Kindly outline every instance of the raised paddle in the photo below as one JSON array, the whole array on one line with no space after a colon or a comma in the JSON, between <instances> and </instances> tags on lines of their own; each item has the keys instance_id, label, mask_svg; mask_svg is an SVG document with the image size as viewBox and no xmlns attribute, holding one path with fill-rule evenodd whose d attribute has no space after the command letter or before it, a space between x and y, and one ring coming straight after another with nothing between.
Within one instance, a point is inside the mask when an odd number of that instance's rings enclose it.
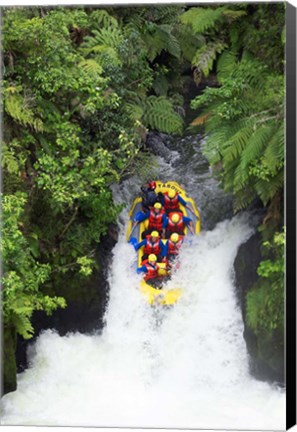
<instances>
[{"instance_id":1,"label":"raised paddle","mask_svg":"<svg viewBox=\"0 0 297 432\"><path fill-rule=\"evenodd\" d=\"M138 225L139 221L135 221L133 225L129 236L128 241L132 240L131 239L132 234L136 226Z\"/></svg>"},{"instance_id":2,"label":"raised paddle","mask_svg":"<svg viewBox=\"0 0 297 432\"><path fill-rule=\"evenodd\" d=\"M191 208L187 206L186 208L189 210L190 210L190 211L199 221L199 218Z\"/></svg>"}]
</instances>

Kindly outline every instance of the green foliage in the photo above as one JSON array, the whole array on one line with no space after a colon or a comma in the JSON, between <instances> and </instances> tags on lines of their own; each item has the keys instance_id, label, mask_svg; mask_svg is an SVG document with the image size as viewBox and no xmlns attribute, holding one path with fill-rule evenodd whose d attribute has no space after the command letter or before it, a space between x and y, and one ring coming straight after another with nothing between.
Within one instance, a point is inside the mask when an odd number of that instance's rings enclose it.
<instances>
[{"instance_id":1,"label":"green foliage","mask_svg":"<svg viewBox=\"0 0 297 432\"><path fill-rule=\"evenodd\" d=\"M284 152L284 78L277 68L271 68L263 47L252 46L250 41L244 46L233 36L240 31L243 40L257 32L254 27L261 18L261 24L269 26L269 20L275 22L266 6L260 6L241 22L241 14L236 14L236 21L230 27L227 34L225 27L216 26L216 31L209 36L210 41L199 49L194 60L199 72L203 72L204 76L208 75L213 66L213 62L216 57L215 50L216 43L222 53L217 62L218 87L207 87L203 93L192 101L192 108L202 110L193 124L204 123L208 139L205 146L205 154L213 165L220 162L223 169L220 175L225 190L233 193L235 198L234 207L235 211L245 208L258 196L266 207L283 188ZM277 52L283 56L281 33L279 31L279 39L274 38ZM210 10L209 17L219 16L225 7ZM283 9L275 5L280 21L284 19ZM205 60L203 55L204 51L208 53ZM247 44L251 50L245 49ZM209 45L213 49L206 50ZM263 28L258 31L262 34Z\"/></svg>"},{"instance_id":2,"label":"green foliage","mask_svg":"<svg viewBox=\"0 0 297 432\"><path fill-rule=\"evenodd\" d=\"M180 46L175 26L182 8L173 6L156 8L132 8L131 13L122 8L75 8L59 7L43 9L37 7L3 8L3 61L4 128L1 165L3 169L4 207L3 255L5 263L5 273L3 278L5 323L15 328L24 337L30 337L33 331L30 319L34 310L43 310L48 314L58 306L65 307L65 302L58 294L67 276L68 284L88 278L97 264L94 258L96 246L107 232L109 224L115 221L122 207L114 204L110 186L141 165L139 152L149 127L170 133L181 133L184 124L177 111L181 100L173 94L169 78L170 67L159 62L158 57L165 53L174 66L179 64Z\"/></svg>"},{"instance_id":3,"label":"green foliage","mask_svg":"<svg viewBox=\"0 0 297 432\"><path fill-rule=\"evenodd\" d=\"M30 319L34 310L44 310L48 315L58 307L66 307L65 300L61 297L50 297L42 293L42 287L44 283L49 277L51 269L50 264L42 264L35 260L35 252L29 243L26 237L30 237L30 233L25 236L22 230L23 224L21 220L23 212L27 199L25 193L19 193L15 195L7 195L3 197L2 204L3 217L1 251L4 263L2 282L3 286L2 298L3 306L3 314L4 324L8 326L13 325L18 333L26 339L32 337L34 330L31 324Z\"/></svg>"},{"instance_id":4,"label":"green foliage","mask_svg":"<svg viewBox=\"0 0 297 432\"><path fill-rule=\"evenodd\" d=\"M200 45L191 59L195 80L197 84L211 74L215 74L216 80L215 86L208 87L192 101L191 107L197 111L197 116L192 123L192 127L203 127L207 137L204 146L204 153L212 165L220 168L216 172L225 190L232 193L234 197L234 212L248 207L256 198L260 198L267 211L261 229L264 240L263 259L258 269L259 279L246 298L247 322L259 338L270 340L275 333L283 334L284 316L284 233L275 232L282 222L282 213L281 198L284 186L284 42L283 34L284 18L284 5L235 5L208 6L190 8L180 17L187 30L191 29L194 37L200 37Z\"/></svg>"},{"instance_id":5,"label":"green foliage","mask_svg":"<svg viewBox=\"0 0 297 432\"><path fill-rule=\"evenodd\" d=\"M285 236L285 231L281 232L276 232L272 241L268 241L264 242L265 251L269 258L260 262L258 269L258 273L260 278L255 287L248 293L246 302L247 312L247 319L249 324L256 334L273 331L277 329L283 332L284 320L284 273L285 265L284 258Z\"/></svg>"},{"instance_id":6,"label":"green foliage","mask_svg":"<svg viewBox=\"0 0 297 432\"><path fill-rule=\"evenodd\" d=\"M157 96L150 96L143 101L139 100L138 103L129 103L127 107L130 117L138 120L141 119L144 125L167 133L177 133L181 134L183 129L183 122L181 117L174 109L172 102L163 96L155 97Z\"/></svg>"},{"instance_id":7,"label":"green foliage","mask_svg":"<svg viewBox=\"0 0 297 432\"><path fill-rule=\"evenodd\" d=\"M81 257L77 258L77 262L80 266L80 268L79 272L85 276L88 276L92 274L92 265L94 265L94 260L85 256L83 257Z\"/></svg>"},{"instance_id":8,"label":"green foliage","mask_svg":"<svg viewBox=\"0 0 297 432\"><path fill-rule=\"evenodd\" d=\"M196 77L195 81L198 85L200 81L202 73L206 78L213 67L213 63L216 58L217 54L222 52L225 47L225 44L219 41L215 42L211 42L205 45L198 49L194 56L192 60L192 66L195 67L195 77Z\"/></svg>"},{"instance_id":9,"label":"green foliage","mask_svg":"<svg viewBox=\"0 0 297 432\"><path fill-rule=\"evenodd\" d=\"M165 24L160 25L149 23L142 32L142 39L148 49L148 57L151 62L160 54L163 49L175 57L179 59L180 53L180 46L178 41L172 33L172 26Z\"/></svg>"},{"instance_id":10,"label":"green foliage","mask_svg":"<svg viewBox=\"0 0 297 432\"><path fill-rule=\"evenodd\" d=\"M154 129L158 129L164 132L171 133L176 131L180 133L182 132L183 124L182 120L179 114L174 111L172 103L168 100L162 96L158 97L151 96L146 99L146 107L145 111L144 116L145 123L149 125Z\"/></svg>"},{"instance_id":11,"label":"green foliage","mask_svg":"<svg viewBox=\"0 0 297 432\"><path fill-rule=\"evenodd\" d=\"M30 101L29 97L25 98L21 95L22 87L20 86L6 87L4 97L4 107L7 114L11 116L15 121L25 126L29 126L37 131L42 132L43 130L43 124L41 119L37 118L33 111L30 107L30 104L34 104L34 99Z\"/></svg>"},{"instance_id":12,"label":"green foliage","mask_svg":"<svg viewBox=\"0 0 297 432\"><path fill-rule=\"evenodd\" d=\"M191 26L195 34L196 33L203 33L207 30L216 26L219 20L221 20L224 16L224 11L226 10L226 6L217 7L213 8L209 7L208 8L202 7L195 7L191 8L182 15L181 18L182 23L186 24Z\"/></svg>"}]
</instances>

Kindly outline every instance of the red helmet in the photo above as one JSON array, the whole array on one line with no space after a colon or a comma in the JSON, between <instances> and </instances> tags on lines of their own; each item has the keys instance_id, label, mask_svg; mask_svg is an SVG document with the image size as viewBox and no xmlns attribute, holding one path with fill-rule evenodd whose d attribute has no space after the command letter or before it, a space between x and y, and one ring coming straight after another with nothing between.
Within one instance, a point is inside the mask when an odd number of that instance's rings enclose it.
<instances>
[{"instance_id":1,"label":"red helmet","mask_svg":"<svg viewBox=\"0 0 297 432\"><path fill-rule=\"evenodd\" d=\"M154 181L150 181L149 184L149 188L153 190L156 188L156 182Z\"/></svg>"}]
</instances>

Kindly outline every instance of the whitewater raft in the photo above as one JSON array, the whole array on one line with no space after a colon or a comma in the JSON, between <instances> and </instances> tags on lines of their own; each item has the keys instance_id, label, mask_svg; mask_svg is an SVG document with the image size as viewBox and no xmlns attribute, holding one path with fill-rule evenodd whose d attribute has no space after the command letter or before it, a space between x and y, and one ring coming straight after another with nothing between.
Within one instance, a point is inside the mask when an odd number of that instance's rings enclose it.
<instances>
[{"instance_id":1,"label":"whitewater raft","mask_svg":"<svg viewBox=\"0 0 297 432\"><path fill-rule=\"evenodd\" d=\"M157 194L167 192L171 189L175 190L187 203L191 210L186 209L183 205L179 204L180 210L184 216L190 217L193 221L194 231L197 236L200 232L200 215L197 207L193 199L187 195L186 191L177 183L173 181L169 181L165 183L160 181L156 181L156 187L155 191ZM166 286L160 289L154 288L145 281L143 279L140 283L140 290L146 298L149 304L156 305L170 306L175 304L180 298L182 294L182 290L178 287L170 289L166 288ZM142 211L142 197L138 196L134 201L130 210L128 226L126 236L128 242L132 236L140 243L142 240L142 234L148 227L148 219L140 223L132 230L134 218L138 212ZM137 252L137 266L140 267L142 262L143 248L140 248ZM159 276L166 276L165 263L158 263L160 267ZM185 237L191 236L193 235L186 226L184 233ZM166 239L161 241L165 243Z\"/></svg>"}]
</instances>

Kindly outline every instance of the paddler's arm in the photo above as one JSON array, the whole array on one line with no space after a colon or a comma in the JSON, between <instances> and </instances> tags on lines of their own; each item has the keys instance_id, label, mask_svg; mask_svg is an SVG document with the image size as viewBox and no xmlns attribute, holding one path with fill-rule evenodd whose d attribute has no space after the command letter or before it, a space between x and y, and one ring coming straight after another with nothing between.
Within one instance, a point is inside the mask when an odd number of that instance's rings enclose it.
<instances>
[{"instance_id":1,"label":"paddler's arm","mask_svg":"<svg viewBox=\"0 0 297 432\"><path fill-rule=\"evenodd\" d=\"M141 248L141 247L146 245L147 244L147 240L145 238L144 240L140 242L134 246L136 251Z\"/></svg>"},{"instance_id":2,"label":"paddler's arm","mask_svg":"<svg viewBox=\"0 0 297 432\"><path fill-rule=\"evenodd\" d=\"M183 216L183 220L185 224L186 224L193 235L195 234L194 227L192 219L185 216Z\"/></svg>"},{"instance_id":3,"label":"paddler's arm","mask_svg":"<svg viewBox=\"0 0 297 432\"><path fill-rule=\"evenodd\" d=\"M150 212L142 213L144 212L138 212L135 217L133 221L134 222L132 228L132 230L135 226L136 225L141 222L148 218L150 214Z\"/></svg>"},{"instance_id":4,"label":"paddler's arm","mask_svg":"<svg viewBox=\"0 0 297 432\"><path fill-rule=\"evenodd\" d=\"M168 219L166 215L167 214L164 214L162 220L162 238L165 239L167 224L168 226Z\"/></svg>"},{"instance_id":5,"label":"paddler's arm","mask_svg":"<svg viewBox=\"0 0 297 432\"><path fill-rule=\"evenodd\" d=\"M166 262L168 253L168 241L164 244L161 240L160 244L161 242L161 252L162 262Z\"/></svg>"},{"instance_id":6,"label":"paddler's arm","mask_svg":"<svg viewBox=\"0 0 297 432\"><path fill-rule=\"evenodd\" d=\"M179 194L178 196L178 200L182 205L193 213L194 213L192 208L188 205L188 201L187 203Z\"/></svg>"},{"instance_id":7,"label":"paddler's arm","mask_svg":"<svg viewBox=\"0 0 297 432\"><path fill-rule=\"evenodd\" d=\"M142 267L138 267L136 271L138 275L139 274L143 272L146 273L148 272L148 271L146 267L147 266L140 266Z\"/></svg>"}]
</instances>

